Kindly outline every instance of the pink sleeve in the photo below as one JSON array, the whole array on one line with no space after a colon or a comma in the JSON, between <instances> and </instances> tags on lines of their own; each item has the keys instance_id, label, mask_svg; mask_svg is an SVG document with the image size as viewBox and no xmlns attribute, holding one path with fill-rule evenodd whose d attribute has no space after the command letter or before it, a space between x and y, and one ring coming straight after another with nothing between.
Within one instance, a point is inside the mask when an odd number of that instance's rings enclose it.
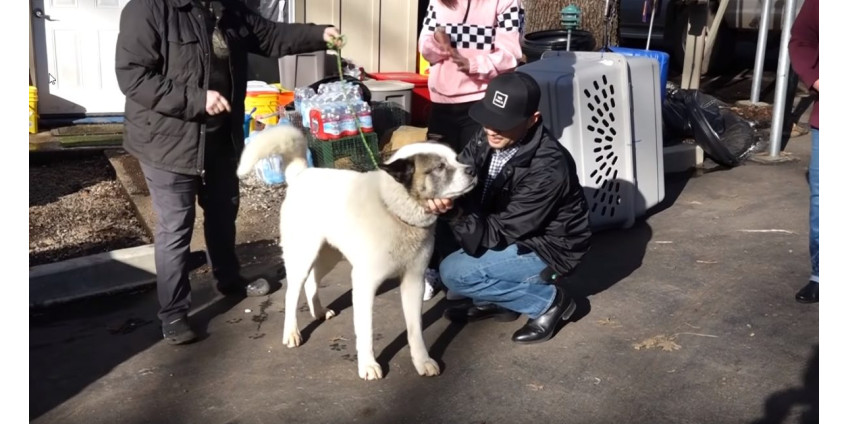
<instances>
[{"instance_id":1,"label":"pink sleeve","mask_svg":"<svg viewBox=\"0 0 848 424\"><path fill-rule=\"evenodd\" d=\"M493 50L487 54L474 57L470 62L469 73L483 79L491 79L501 73L513 70L517 65L522 53L520 45L520 39L524 23L524 12L519 0L499 0L497 11L497 18Z\"/></svg>"},{"instance_id":2,"label":"pink sleeve","mask_svg":"<svg viewBox=\"0 0 848 424\"><path fill-rule=\"evenodd\" d=\"M423 22L422 30L418 42L418 48L424 58L431 64L437 63L450 57L450 53L441 48L436 42L434 38L434 32L438 24L434 7L433 2L438 0L431 0L426 13L427 13Z\"/></svg>"}]
</instances>

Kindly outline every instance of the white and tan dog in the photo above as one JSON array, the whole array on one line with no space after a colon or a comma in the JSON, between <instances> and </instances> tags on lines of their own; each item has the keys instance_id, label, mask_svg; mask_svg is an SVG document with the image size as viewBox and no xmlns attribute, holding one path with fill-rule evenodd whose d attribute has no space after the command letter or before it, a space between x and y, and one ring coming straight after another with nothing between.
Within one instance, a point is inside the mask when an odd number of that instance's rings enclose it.
<instances>
[{"instance_id":1,"label":"white and tan dog","mask_svg":"<svg viewBox=\"0 0 848 424\"><path fill-rule=\"evenodd\" d=\"M439 365L428 355L422 332L423 274L432 252L436 216L425 211L425 200L432 198L455 198L471 190L477 180L456 159L456 155L448 146L430 142L410 144L401 148L377 170L364 173L346 170L307 168L305 139L298 129L279 125L256 135L243 151L237 173L241 178L250 173L258 160L276 154L283 155L288 186L280 217L281 244L288 283L286 297L283 345L296 348L302 341L296 318L298 299L303 286L313 318L331 318L335 313L322 307L317 291L317 283L344 257L351 263L352 297L359 377L369 380L382 378L382 370L374 356L372 334L372 310L377 289L385 279L401 277L400 290L412 361L418 373L423 376L439 375Z\"/></svg>"}]
</instances>

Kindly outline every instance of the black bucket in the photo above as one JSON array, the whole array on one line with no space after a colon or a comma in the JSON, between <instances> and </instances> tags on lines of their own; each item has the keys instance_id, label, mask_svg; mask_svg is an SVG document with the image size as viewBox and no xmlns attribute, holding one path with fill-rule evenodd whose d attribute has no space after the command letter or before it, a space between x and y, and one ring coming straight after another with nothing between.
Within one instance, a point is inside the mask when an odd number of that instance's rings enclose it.
<instances>
[{"instance_id":1,"label":"black bucket","mask_svg":"<svg viewBox=\"0 0 848 424\"><path fill-rule=\"evenodd\" d=\"M554 50L566 50L568 43L568 31L564 29L553 29L528 33L521 37L520 43L523 54L527 57L527 63L539 60L544 52ZM595 48L595 42L594 38L590 32L583 30L571 30L571 38L570 51L593 51Z\"/></svg>"}]
</instances>

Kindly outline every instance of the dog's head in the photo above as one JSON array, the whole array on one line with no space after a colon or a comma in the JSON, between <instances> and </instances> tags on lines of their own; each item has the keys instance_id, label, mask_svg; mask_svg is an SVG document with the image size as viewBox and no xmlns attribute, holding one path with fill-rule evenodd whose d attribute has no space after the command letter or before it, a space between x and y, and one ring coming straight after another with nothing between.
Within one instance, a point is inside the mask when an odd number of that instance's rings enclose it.
<instances>
[{"instance_id":1,"label":"dog's head","mask_svg":"<svg viewBox=\"0 0 848 424\"><path fill-rule=\"evenodd\" d=\"M477 181L472 168L457 161L455 152L446 145L434 142L422 142L407 145L401 148L379 167L389 174L399 183L405 187L410 196L418 200L438 198L455 198L472 190Z\"/></svg>"}]
</instances>

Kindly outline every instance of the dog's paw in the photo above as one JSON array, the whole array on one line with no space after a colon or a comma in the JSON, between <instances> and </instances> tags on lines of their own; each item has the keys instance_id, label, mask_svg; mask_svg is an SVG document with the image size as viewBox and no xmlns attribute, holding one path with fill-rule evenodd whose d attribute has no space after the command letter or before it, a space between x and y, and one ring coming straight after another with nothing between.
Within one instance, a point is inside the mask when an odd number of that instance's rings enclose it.
<instances>
[{"instance_id":1,"label":"dog's paw","mask_svg":"<svg viewBox=\"0 0 848 424\"><path fill-rule=\"evenodd\" d=\"M283 340L282 341L284 345L290 348L298 347L302 342L302 338L301 334L298 329L295 329L290 331L284 332Z\"/></svg>"},{"instance_id":2,"label":"dog's paw","mask_svg":"<svg viewBox=\"0 0 848 424\"><path fill-rule=\"evenodd\" d=\"M413 360L413 364L417 371L420 376L438 376L440 373L440 368L436 361L428 357L423 361L417 362Z\"/></svg>"},{"instance_id":3,"label":"dog's paw","mask_svg":"<svg viewBox=\"0 0 848 424\"><path fill-rule=\"evenodd\" d=\"M327 309L324 315L324 319L326 320L330 320L332 318L336 316L336 312L331 309Z\"/></svg>"},{"instance_id":4,"label":"dog's paw","mask_svg":"<svg viewBox=\"0 0 848 424\"><path fill-rule=\"evenodd\" d=\"M382 370L379 364L375 362L365 363L360 362L358 366L359 370L359 375L361 379L368 380L375 380L382 379L383 375Z\"/></svg>"}]
</instances>

